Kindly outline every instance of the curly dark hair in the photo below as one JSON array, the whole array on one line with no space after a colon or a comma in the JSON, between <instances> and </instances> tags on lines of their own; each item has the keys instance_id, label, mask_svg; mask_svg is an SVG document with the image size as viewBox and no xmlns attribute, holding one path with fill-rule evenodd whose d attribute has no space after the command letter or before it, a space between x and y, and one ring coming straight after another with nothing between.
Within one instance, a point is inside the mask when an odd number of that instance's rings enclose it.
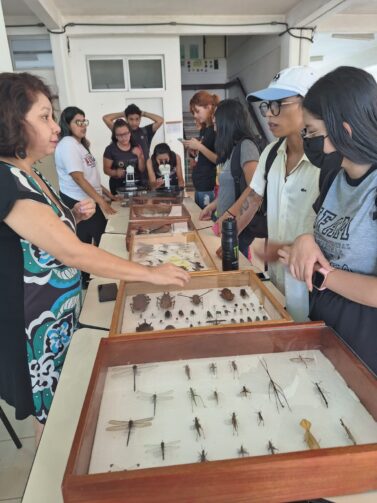
<instances>
[{"instance_id":1,"label":"curly dark hair","mask_svg":"<svg viewBox=\"0 0 377 503\"><path fill-rule=\"evenodd\" d=\"M0 155L6 157L25 157L29 141L29 138L26 130L25 117L37 99L37 95L41 93L45 95L51 103L56 97L52 95L51 91L47 85L39 78L26 72L22 73L13 73L5 72L0 74Z\"/></svg>"}]
</instances>

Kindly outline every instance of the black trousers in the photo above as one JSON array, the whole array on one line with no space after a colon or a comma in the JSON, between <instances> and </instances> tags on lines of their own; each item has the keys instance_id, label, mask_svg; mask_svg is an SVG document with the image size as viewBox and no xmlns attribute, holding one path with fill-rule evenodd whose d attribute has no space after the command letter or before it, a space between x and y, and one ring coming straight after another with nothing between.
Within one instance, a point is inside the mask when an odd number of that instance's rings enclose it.
<instances>
[{"instance_id":1,"label":"black trousers","mask_svg":"<svg viewBox=\"0 0 377 503\"><path fill-rule=\"evenodd\" d=\"M77 224L77 236L82 242L98 246L107 224L107 220L103 214L98 204L96 204L96 210L94 214L90 219L82 221ZM60 195L63 202L71 209L78 201L60 192ZM89 281L89 274L83 271L82 276L84 286Z\"/></svg>"}]
</instances>

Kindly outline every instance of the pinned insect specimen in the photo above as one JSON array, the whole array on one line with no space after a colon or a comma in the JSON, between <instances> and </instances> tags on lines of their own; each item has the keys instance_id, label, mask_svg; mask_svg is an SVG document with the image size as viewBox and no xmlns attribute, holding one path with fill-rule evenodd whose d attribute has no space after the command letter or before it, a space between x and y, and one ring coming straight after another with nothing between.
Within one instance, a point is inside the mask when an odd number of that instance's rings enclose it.
<instances>
[{"instance_id":1,"label":"pinned insect specimen","mask_svg":"<svg viewBox=\"0 0 377 503\"><path fill-rule=\"evenodd\" d=\"M165 319L170 319L172 316L172 314L168 309L165 313Z\"/></svg>"},{"instance_id":2,"label":"pinned insect specimen","mask_svg":"<svg viewBox=\"0 0 377 503\"><path fill-rule=\"evenodd\" d=\"M132 298L132 303L131 301L130 305L132 312L138 311L139 312L144 312L147 308L150 302L150 297L144 294L138 294Z\"/></svg>"},{"instance_id":3,"label":"pinned insect specimen","mask_svg":"<svg viewBox=\"0 0 377 503\"><path fill-rule=\"evenodd\" d=\"M193 305L197 306L201 304L203 304L203 299L202 301L203 296L212 291L212 289L209 290L200 295L199 294L195 294L191 296L189 296L182 294L178 294L178 296L182 296L190 299Z\"/></svg>"},{"instance_id":4,"label":"pinned insect specimen","mask_svg":"<svg viewBox=\"0 0 377 503\"><path fill-rule=\"evenodd\" d=\"M268 316L267 315L263 315L262 319L265 321L269 320L268 319Z\"/></svg>"},{"instance_id":5,"label":"pinned insect specimen","mask_svg":"<svg viewBox=\"0 0 377 503\"><path fill-rule=\"evenodd\" d=\"M319 443L313 435L310 430L311 426L311 422L310 421L306 419L302 419L300 422L300 426L305 430L304 436L304 440L307 445L310 449L319 449L320 447Z\"/></svg>"},{"instance_id":6,"label":"pinned insect specimen","mask_svg":"<svg viewBox=\"0 0 377 503\"><path fill-rule=\"evenodd\" d=\"M231 320L231 323L236 324L236 321L233 317Z\"/></svg>"},{"instance_id":7,"label":"pinned insect specimen","mask_svg":"<svg viewBox=\"0 0 377 503\"><path fill-rule=\"evenodd\" d=\"M169 292L164 292L161 297L157 297L157 307L160 309L165 309L165 310L173 308L175 304L175 300L174 296L171 296Z\"/></svg>"},{"instance_id":8,"label":"pinned insect specimen","mask_svg":"<svg viewBox=\"0 0 377 503\"><path fill-rule=\"evenodd\" d=\"M290 358L291 363L292 362L304 364L307 369L308 367L308 363L312 363L314 360L314 358L310 357L303 357L299 352L298 357L296 357Z\"/></svg>"},{"instance_id":9,"label":"pinned insect specimen","mask_svg":"<svg viewBox=\"0 0 377 503\"><path fill-rule=\"evenodd\" d=\"M122 430L128 431L127 440L126 446L128 446L130 441L131 433L134 428L139 428L148 427L152 425L153 418L146 418L134 420L130 419L125 421L115 420L109 420L109 426L105 429L108 431L124 431Z\"/></svg>"},{"instance_id":10,"label":"pinned insect specimen","mask_svg":"<svg viewBox=\"0 0 377 503\"><path fill-rule=\"evenodd\" d=\"M329 405L325 395L327 392L323 389L320 386L318 382L314 382L314 384L324 403L327 408L328 408Z\"/></svg>"},{"instance_id":11,"label":"pinned insect specimen","mask_svg":"<svg viewBox=\"0 0 377 503\"><path fill-rule=\"evenodd\" d=\"M249 297L249 295L246 290L247 289L242 288L241 290L240 288L240 296L244 299L248 297Z\"/></svg>"},{"instance_id":12,"label":"pinned insect specimen","mask_svg":"<svg viewBox=\"0 0 377 503\"><path fill-rule=\"evenodd\" d=\"M205 268L205 266L198 261L189 261L192 266L194 271L196 272L201 270Z\"/></svg>"},{"instance_id":13,"label":"pinned insect specimen","mask_svg":"<svg viewBox=\"0 0 377 503\"><path fill-rule=\"evenodd\" d=\"M233 430L233 436L236 433L238 436L238 422L237 417L235 413L236 412L233 412L231 418L231 422Z\"/></svg>"},{"instance_id":14,"label":"pinned insect specimen","mask_svg":"<svg viewBox=\"0 0 377 503\"><path fill-rule=\"evenodd\" d=\"M239 321L240 323L244 323L244 321L241 317Z\"/></svg>"},{"instance_id":15,"label":"pinned insect specimen","mask_svg":"<svg viewBox=\"0 0 377 503\"><path fill-rule=\"evenodd\" d=\"M153 331L154 329L152 323L147 323L145 319L143 323L139 323L136 327L136 332L140 332Z\"/></svg>"},{"instance_id":16,"label":"pinned insect specimen","mask_svg":"<svg viewBox=\"0 0 377 503\"><path fill-rule=\"evenodd\" d=\"M260 317L258 316L256 316L255 321L260 321Z\"/></svg>"},{"instance_id":17,"label":"pinned insect specimen","mask_svg":"<svg viewBox=\"0 0 377 503\"><path fill-rule=\"evenodd\" d=\"M112 369L111 370L111 377L114 378L121 377L125 374L127 374L132 373L133 377L133 390L135 393L136 389L136 376L141 374L141 371L148 371L158 366L155 364L147 364L139 365L133 364L132 366L122 367L116 367Z\"/></svg>"},{"instance_id":18,"label":"pinned insect specimen","mask_svg":"<svg viewBox=\"0 0 377 503\"><path fill-rule=\"evenodd\" d=\"M191 370L188 364L186 364L184 368L185 369L185 373L189 381L190 379L191 381Z\"/></svg>"},{"instance_id":19,"label":"pinned insect specimen","mask_svg":"<svg viewBox=\"0 0 377 503\"><path fill-rule=\"evenodd\" d=\"M207 320L206 323L212 324L216 326L221 324L222 323L227 321L224 319L218 319L216 315L216 318L212 320Z\"/></svg>"},{"instance_id":20,"label":"pinned insect specimen","mask_svg":"<svg viewBox=\"0 0 377 503\"><path fill-rule=\"evenodd\" d=\"M262 366L266 372L269 378L269 397L271 397L271 390L273 393L275 398L275 402L278 413L279 411L279 406L284 409L286 405L290 411L291 409L288 402L284 392L280 385L273 380L269 372L268 368L267 363L263 357L260 361Z\"/></svg>"},{"instance_id":21,"label":"pinned insect specimen","mask_svg":"<svg viewBox=\"0 0 377 503\"><path fill-rule=\"evenodd\" d=\"M171 325L167 325L165 328L165 330L168 330L175 329L175 326Z\"/></svg>"},{"instance_id":22,"label":"pinned insect specimen","mask_svg":"<svg viewBox=\"0 0 377 503\"><path fill-rule=\"evenodd\" d=\"M195 404L196 408L198 405L196 399L200 400L202 404L203 407L205 407L204 401L203 400L200 395L199 396L191 386L188 393L190 398L192 408L192 412Z\"/></svg>"},{"instance_id":23,"label":"pinned insect specimen","mask_svg":"<svg viewBox=\"0 0 377 503\"><path fill-rule=\"evenodd\" d=\"M225 300L231 302L234 298L234 293L228 288L223 288L220 292L220 296Z\"/></svg>"},{"instance_id":24,"label":"pinned insect specimen","mask_svg":"<svg viewBox=\"0 0 377 503\"><path fill-rule=\"evenodd\" d=\"M271 455L274 455L278 450L272 443L270 440L267 445L267 450L269 451Z\"/></svg>"},{"instance_id":25,"label":"pinned insect specimen","mask_svg":"<svg viewBox=\"0 0 377 503\"><path fill-rule=\"evenodd\" d=\"M244 448L242 444L241 445L237 452L239 453L237 454L241 457L249 456L249 452Z\"/></svg>"},{"instance_id":26,"label":"pinned insect specimen","mask_svg":"<svg viewBox=\"0 0 377 503\"><path fill-rule=\"evenodd\" d=\"M151 393L140 391L138 393L138 398L151 401L153 405L153 416L154 418L156 414L157 404L158 401L170 400L173 399L173 390L169 390L164 392L158 393Z\"/></svg>"},{"instance_id":27,"label":"pinned insect specimen","mask_svg":"<svg viewBox=\"0 0 377 503\"><path fill-rule=\"evenodd\" d=\"M201 437L205 438L205 436L203 428L200 423L199 419L196 416L194 419L194 424L193 428L194 428L197 434L197 440Z\"/></svg>"},{"instance_id":28,"label":"pinned insect specimen","mask_svg":"<svg viewBox=\"0 0 377 503\"><path fill-rule=\"evenodd\" d=\"M350 430L341 418L340 419L340 423L344 429L347 435L347 436L351 442L355 445L357 445L357 443L354 436L353 435Z\"/></svg>"},{"instance_id":29,"label":"pinned insect specimen","mask_svg":"<svg viewBox=\"0 0 377 503\"><path fill-rule=\"evenodd\" d=\"M207 456L207 452L203 449L202 449L199 454L199 456L198 461L202 463L203 462L207 462L208 460Z\"/></svg>"},{"instance_id":30,"label":"pinned insect specimen","mask_svg":"<svg viewBox=\"0 0 377 503\"><path fill-rule=\"evenodd\" d=\"M252 322L252 318L249 316L248 315L247 320L248 322Z\"/></svg>"},{"instance_id":31,"label":"pinned insect specimen","mask_svg":"<svg viewBox=\"0 0 377 503\"><path fill-rule=\"evenodd\" d=\"M208 320L209 319L213 318L213 316L211 312L209 311L208 310L206 315Z\"/></svg>"},{"instance_id":32,"label":"pinned insect specimen","mask_svg":"<svg viewBox=\"0 0 377 503\"><path fill-rule=\"evenodd\" d=\"M209 397L210 400L214 400L216 403L217 406L219 403L219 392L216 390L215 389Z\"/></svg>"},{"instance_id":33,"label":"pinned insect specimen","mask_svg":"<svg viewBox=\"0 0 377 503\"><path fill-rule=\"evenodd\" d=\"M184 317L184 314L182 310L179 310L178 314L180 317Z\"/></svg>"},{"instance_id":34,"label":"pinned insect specimen","mask_svg":"<svg viewBox=\"0 0 377 503\"><path fill-rule=\"evenodd\" d=\"M235 379L236 377L239 378L239 373L237 364L234 360L230 362L231 369L233 373L233 378Z\"/></svg>"},{"instance_id":35,"label":"pinned insect specimen","mask_svg":"<svg viewBox=\"0 0 377 503\"><path fill-rule=\"evenodd\" d=\"M193 316L196 314L194 310L190 310L190 315Z\"/></svg>"},{"instance_id":36,"label":"pinned insect specimen","mask_svg":"<svg viewBox=\"0 0 377 503\"><path fill-rule=\"evenodd\" d=\"M241 390L239 394L242 398L243 397L247 398L249 394L250 395L251 395L251 391L244 385Z\"/></svg>"},{"instance_id":37,"label":"pinned insect specimen","mask_svg":"<svg viewBox=\"0 0 377 503\"><path fill-rule=\"evenodd\" d=\"M258 426L264 426L264 419L262 415L262 412L261 411L257 411L257 418Z\"/></svg>"},{"instance_id":38,"label":"pinned insect specimen","mask_svg":"<svg viewBox=\"0 0 377 503\"><path fill-rule=\"evenodd\" d=\"M180 440L174 440L176 441L167 442L161 441L161 443L159 444L147 444L143 447L147 447L146 448L145 452L149 452L153 453L153 455L157 456L161 456L161 457L164 462L166 454L169 450L178 449L179 447Z\"/></svg>"},{"instance_id":39,"label":"pinned insect specimen","mask_svg":"<svg viewBox=\"0 0 377 503\"><path fill-rule=\"evenodd\" d=\"M217 367L216 363L212 362L213 363L209 364L209 370L212 376L217 377Z\"/></svg>"}]
</instances>

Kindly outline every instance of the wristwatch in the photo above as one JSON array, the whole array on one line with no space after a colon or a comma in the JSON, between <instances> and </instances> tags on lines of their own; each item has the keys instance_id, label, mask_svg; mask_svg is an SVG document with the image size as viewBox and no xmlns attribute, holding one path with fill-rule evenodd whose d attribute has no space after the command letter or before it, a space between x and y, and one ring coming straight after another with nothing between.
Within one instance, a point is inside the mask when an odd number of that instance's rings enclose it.
<instances>
[{"instance_id":1,"label":"wristwatch","mask_svg":"<svg viewBox=\"0 0 377 503\"><path fill-rule=\"evenodd\" d=\"M322 291L326 289L326 280L328 275L335 270L334 268L328 269L326 269L322 267L321 267L313 273L312 280L313 287L317 289L318 291Z\"/></svg>"}]
</instances>

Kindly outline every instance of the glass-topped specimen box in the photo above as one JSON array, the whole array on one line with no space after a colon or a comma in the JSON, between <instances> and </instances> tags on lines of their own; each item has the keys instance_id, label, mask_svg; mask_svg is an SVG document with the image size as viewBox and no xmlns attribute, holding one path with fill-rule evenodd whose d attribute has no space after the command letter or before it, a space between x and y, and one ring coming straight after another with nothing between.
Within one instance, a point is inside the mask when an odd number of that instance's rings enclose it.
<instances>
[{"instance_id":1,"label":"glass-topped specimen box","mask_svg":"<svg viewBox=\"0 0 377 503\"><path fill-rule=\"evenodd\" d=\"M102 340L98 352L65 472L62 489L65 503L82 502L158 502L235 501L270 502L293 501L377 490L377 380L331 329L318 323L290 324L251 328L245 327L224 328L218 326L209 331L198 329L177 333L144 334Z\"/></svg>"},{"instance_id":2,"label":"glass-topped specimen box","mask_svg":"<svg viewBox=\"0 0 377 503\"><path fill-rule=\"evenodd\" d=\"M131 238L134 234L135 236L164 235L174 235L195 230L191 220L187 221L173 221L166 219L162 219L158 220L141 222L129 222L126 237L126 247L128 252L130 249Z\"/></svg>"},{"instance_id":3,"label":"glass-topped specimen box","mask_svg":"<svg viewBox=\"0 0 377 503\"><path fill-rule=\"evenodd\" d=\"M170 263L183 268L188 272L195 273L213 271L217 271L217 268L209 252L200 237L197 231L184 232L171 235L156 235L155 233L147 235L132 235L129 252L130 260L144 265L155 266L165 263ZM183 229L182 225L186 222L177 222L175 227Z\"/></svg>"},{"instance_id":4,"label":"glass-topped specimen box","mask_svg":"<svg viewBox=\"0 0 377 503\"><path fill-rule=\"evenodd\" d=\"M148 331L152 332L193 330L197 327L210 328L216 326L234 326L240 324L247 326L266 325L283 322L287 323L292 322L292 318L253 271L236 271L234 272L211 272L193 273L190 282L183 287L174 286L164 287L149 284L120 282L119 288L110 329L110 337Z\"/></svg>"},{"instance_id":5,"label":"glass-topped specimen box","mask_svg":"<svg viewBox=\"0 0 377 503\"><path fill-rule=\"evenodd\" d=\"M191 220L190 215L184 204L174 204L162 202L155 204L149 202L145 204L135 204L133 202L130 206L130 221L135 222L141 222L162 219L166 219L178 221L186 221Z\"/></svg>"}]
</instances>

